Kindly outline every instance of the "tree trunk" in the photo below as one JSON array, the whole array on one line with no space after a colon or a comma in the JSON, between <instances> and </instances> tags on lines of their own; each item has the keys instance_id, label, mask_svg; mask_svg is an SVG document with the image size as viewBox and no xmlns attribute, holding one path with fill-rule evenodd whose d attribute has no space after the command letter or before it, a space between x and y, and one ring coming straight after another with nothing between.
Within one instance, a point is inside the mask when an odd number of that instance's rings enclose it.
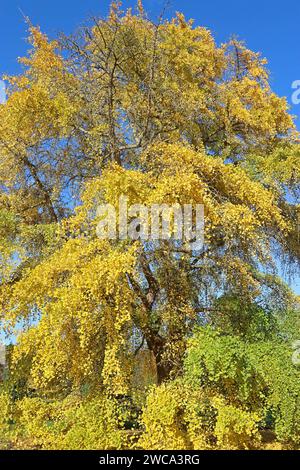
<instances>
[{"instance_id":1,"label":"tree trunk","mask_svg":"<svg viewBox=\"0 0 300 470\"><path fill-rule=\"evenodd\" d=\"M158 385L167 380L169 377L171 371L171 367L164 361L163 356L165 345L165 340L158 334L151 334L151 336L147 338L147 343L149 350L153 353L155 360L157 376L157 381Z\"/></svg>"}]
</instances>

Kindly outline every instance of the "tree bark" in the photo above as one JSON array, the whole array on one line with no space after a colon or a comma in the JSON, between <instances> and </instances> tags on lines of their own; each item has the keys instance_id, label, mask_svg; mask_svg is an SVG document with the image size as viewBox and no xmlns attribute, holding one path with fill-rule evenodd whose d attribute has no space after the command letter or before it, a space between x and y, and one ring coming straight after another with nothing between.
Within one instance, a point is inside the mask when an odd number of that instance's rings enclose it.
<instances>
[{"instance_id":1,"label":"tree bark","mask_svg":"<svg viewBox=\"0 0 300 470\"><path fill-rule=\"evenodd\" d=\"M158 334L152 333L150 336L146 337L147 344L149 349L153 353L155 360L157 376L157 384L159 385L168 379L171 371L171 367L167 364L163 357L165 346L165 340Z\"/></svg>"}]
</instances>

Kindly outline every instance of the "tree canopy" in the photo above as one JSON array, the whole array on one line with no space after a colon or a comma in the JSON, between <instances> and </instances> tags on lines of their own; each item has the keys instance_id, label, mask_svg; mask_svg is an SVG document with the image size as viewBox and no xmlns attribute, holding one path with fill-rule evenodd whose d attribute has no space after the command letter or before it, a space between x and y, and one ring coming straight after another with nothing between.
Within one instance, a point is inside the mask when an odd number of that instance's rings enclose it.
<instances>
[{"instance_id":1,"label":"tree canopy","mask_svg":"<svg viewBox=\"0 0 300 470\"><path fill-rule=\"evenodd\" d=\"M8 101L0 106L0 236L1 256L0 277L1 327L16 340L9 356L9 378L2 399L15 416L17 426L44 447L87 448L117 448L135 445L147 448L257 447L260 443L259 427L271 427L280 441L297 446L300 422L297 393L299 370L289 359L290 343L297 339L299 306L296 296L278 276L278 263L284 264L291 275L299 273L298 211L300 174L298 134L285 98L280 98L271 90L266 60L235 38L218 47L210 31L177 14L174 19L151 22L140 3L136 14L113 3L108 18L94 20L70 37L62 36L53 41L29 23L29 40L31 47L27 57L20 59L23 73L8 78ZM203 204L205 221L204 244L201 251L188 251L184 241L102 240L97 236L98 204L109 203L117 208L122 194L132 204ZM135 380L136 368L141 367L143 353L149 357L148 372L156 384L150 391ZM291 400L282 391L277 374L282 374L289 363ZM123 437L125 429L139 429L133 444ZM95 437L93 415L100 416ZM271 368L264 358L270 351Z\"/></svg>"}]
</instances>

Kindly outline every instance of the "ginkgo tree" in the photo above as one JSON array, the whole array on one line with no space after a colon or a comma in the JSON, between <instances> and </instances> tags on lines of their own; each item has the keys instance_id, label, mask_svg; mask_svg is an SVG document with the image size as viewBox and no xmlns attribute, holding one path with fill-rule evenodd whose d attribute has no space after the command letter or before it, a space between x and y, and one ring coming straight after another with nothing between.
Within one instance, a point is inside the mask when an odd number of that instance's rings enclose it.
<instances>
[{"instance_id":1,"label":"ginkgo tree","mask_svg":"<svg viewBox=\"0 0 300 470\"><path fill-rule=\"evenodd\" d=\"M297 208L300 174L298 138L286 100L271 92L265 60L235 39L219 47L206 27L195 27L180 14L171 20L149 21L139 1L138 13L122 12L120 5L113 4L108 18L95 20L73 36L51 41L37 28L29 24L31 49L27 58L21 59L23 74L8 78L8 101L0 106L0 167L1 323L5 331L17 339L9 361L13 381L25 380L27 388L42 396L63 397L88 385L91 394L103 391L113 398L132 394L134 369L139 352L147 349L153 358L158 384L182 376L187 343L196 326L211 323L224 328L228 314L242 336L246 334L243 326L261 304L261 316L255 317L260 332L267 319L295 307L296 297L275 275L279 256L295 270L299 261L299 245L297 241ZM184 241L102 240L97 237L97 207L105 202L117 207L121 196L126 196L130 204L203 204L205 220L204 246L201 251L187 251Z\"/></svg>"}]
</instances>

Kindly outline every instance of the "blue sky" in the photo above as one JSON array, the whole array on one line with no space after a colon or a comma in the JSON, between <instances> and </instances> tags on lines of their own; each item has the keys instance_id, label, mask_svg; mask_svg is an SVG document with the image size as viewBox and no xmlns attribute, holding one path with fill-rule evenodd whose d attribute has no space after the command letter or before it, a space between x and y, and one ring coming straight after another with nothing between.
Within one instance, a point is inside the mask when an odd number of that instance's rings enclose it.
<instances>
[{"instance_id":1,"label":"blue sky","mask_svg":"<svg viewBox=\"0 0 300 470\"><path fill-rule=\"evenodd\" d=\"M246 3L239 0L210 0L191 0L187 1L177 0L144 0L143 4L151 17L155 18L159 15L167 3L166 16L170 16L176 11L182 11L187 17L195 19L195 23L209 28L218 43L224 42L234 35L244 40L250 49L261 52L268 60L272 87L279 95L286 96L291 104L292 84L295 80L300 80L300 59L299 34L300 6L299 0L287 0L283 3L269 0L254 0ZM19 66L16 61L17 57L24 55L29 46L26 42L26 27L21 11L30 18L33 24L38 24L51 38L61 31L70 33L92 16L103 16L107 13L110 0L6 0L1 0L0 9L0 18L1 22L0 35L1 52L0 57L0 74L13 74L19 71ZM291 111L296 117L297 126L300 130L300 105L291 105ZM123 7L134 6L136 1L123 1ZM3 93L0 85L0 102L3 98ZM297 288L300 294L300 281Z\"/></svg>"},{"instance_id":2,"label":"blue sky","mask_svg":"<svg viewBox=\"0 0 300 470\"><path fill-rule=\"evenodd\" d=\"M5 89L5 83L0 81L0 104L4 103L5 101L6 96Z\"/></svg>"},{"instance_id":3,"label":"blue sky","mask_svg":"<svg viewBox=\"0 0 300 470\"><path fill-rule=\"evenodd\" d=\"M182 11L188 17L194 18L196 23L203 25L211 29L218 43L224 42L233 35L237 35L241 39L245 40L249 48L261 52L269 61L272 87L278 94L286 96L290 101L292 93L291 85L293 81L300 80L300 61L299 34L300 4L299 0L287 0L283 4L269 0L253 0L247 3L239 0L229 0L225 1L217 0L208 1L194 0L185 1L179 0L144 0L144 6L152 17L157 16L163 9L165 4L169 5L166 9L166 15L169 16L176 11ZM15 73L18 69L16 58L23 55L28 47L25 41L26 35L26 29L21 11L30 18L34 24L39 24L43 30L51 36L55 36L60 31L70 33L92 15L106 15L110 0L43 0L1 0L0 17L1 21L0 36L1 51L0 58L0 73ZM300 105L291 107L293 114L300 116ZM123 1L124 7L135 5L135 1Z\"/></svg>"}]
</instances>

